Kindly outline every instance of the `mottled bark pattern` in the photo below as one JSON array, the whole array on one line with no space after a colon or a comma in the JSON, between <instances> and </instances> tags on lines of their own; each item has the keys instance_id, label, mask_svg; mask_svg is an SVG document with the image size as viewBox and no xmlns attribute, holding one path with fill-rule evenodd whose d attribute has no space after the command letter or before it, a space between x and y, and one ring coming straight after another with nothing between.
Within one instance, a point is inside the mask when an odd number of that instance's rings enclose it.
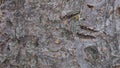
<instances>
[{"instance_id":1,"label":"mottled bark pattern","mask_svg":"<svg viewBox=\"0 0 120 68\"><path fill-rule=\"evenodd\" d=\"M0 68L120 68L120 22L120 0L0 0Z\"/></svg>"}]
</instances>

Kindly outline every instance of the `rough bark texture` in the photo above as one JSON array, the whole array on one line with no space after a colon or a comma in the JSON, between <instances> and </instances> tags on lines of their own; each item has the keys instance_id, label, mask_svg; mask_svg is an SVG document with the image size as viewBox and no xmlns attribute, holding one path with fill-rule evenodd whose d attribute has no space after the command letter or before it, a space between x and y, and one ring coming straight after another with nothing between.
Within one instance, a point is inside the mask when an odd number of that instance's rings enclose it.
<instances>
[{"instance_id":1,"label":"rough bark texture","mask_svg":"<svg viewBox=\"0 0 120 68\"><path fill-rule=\"evenodd\" d=\"M120 0L0 0L0 68L120 68L120 14Z\"/></svg>"}]
</instances>

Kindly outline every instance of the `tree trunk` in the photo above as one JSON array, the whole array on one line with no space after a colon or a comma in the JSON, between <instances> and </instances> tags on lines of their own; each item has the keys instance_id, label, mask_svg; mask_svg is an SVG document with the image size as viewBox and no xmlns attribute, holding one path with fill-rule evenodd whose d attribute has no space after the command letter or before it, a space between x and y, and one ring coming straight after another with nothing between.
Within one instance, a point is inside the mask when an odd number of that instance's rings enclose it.
<instances>
[{"instance_id":1,"label":"tree trunk","mask_svg":"<svg viewBox=\"0 0 120 68\"><path fill-rule=\"evenodd\" d=\"M120 0L0 0L0 68L120 68L120 31Z\"/></svg>"}]
</instances>

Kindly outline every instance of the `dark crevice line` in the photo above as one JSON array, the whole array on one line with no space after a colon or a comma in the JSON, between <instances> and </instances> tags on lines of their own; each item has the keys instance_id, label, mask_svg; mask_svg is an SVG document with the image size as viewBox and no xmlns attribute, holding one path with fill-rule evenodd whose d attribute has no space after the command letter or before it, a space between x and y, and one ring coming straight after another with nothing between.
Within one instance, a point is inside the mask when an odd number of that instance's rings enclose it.
<instances>
[{"instance_id":1,"label":"dark crevice line","mask_svg":"<svg viewBox=\"0 0 120 68\"><path fill-rule=\"evenodd\" d=\"M96 39L96 37L91 35L86 35L82 33L77 33L77 35L79 38L88 39Z\"/></svg>"},{"instance_id":2,"label":"dark crevice line","mask_svg":"<svg viewBox=\"0 0 120 68\"><path fill-rule=\"evenodd\" d=\"M90 28L86 26L80 25L80 28L86 30L93 32L98 32L100 31L96 30Z\"/></svg>"}]
</instances>

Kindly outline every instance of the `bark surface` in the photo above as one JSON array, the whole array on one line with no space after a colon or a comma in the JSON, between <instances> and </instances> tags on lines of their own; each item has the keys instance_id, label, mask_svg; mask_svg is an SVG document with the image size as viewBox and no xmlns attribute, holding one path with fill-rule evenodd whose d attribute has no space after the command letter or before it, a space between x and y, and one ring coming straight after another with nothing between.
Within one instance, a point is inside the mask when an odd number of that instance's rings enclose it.
<instances>
[{"instance_id":1,"label":"bark surface","mask_svg":"<svg viewBox=\"0 0 120 68\"><path fill-rule=\"evenodd\" d=\"M0 0L0 68L120 68L120 0Z\"/></svg>"}]
</instances>

